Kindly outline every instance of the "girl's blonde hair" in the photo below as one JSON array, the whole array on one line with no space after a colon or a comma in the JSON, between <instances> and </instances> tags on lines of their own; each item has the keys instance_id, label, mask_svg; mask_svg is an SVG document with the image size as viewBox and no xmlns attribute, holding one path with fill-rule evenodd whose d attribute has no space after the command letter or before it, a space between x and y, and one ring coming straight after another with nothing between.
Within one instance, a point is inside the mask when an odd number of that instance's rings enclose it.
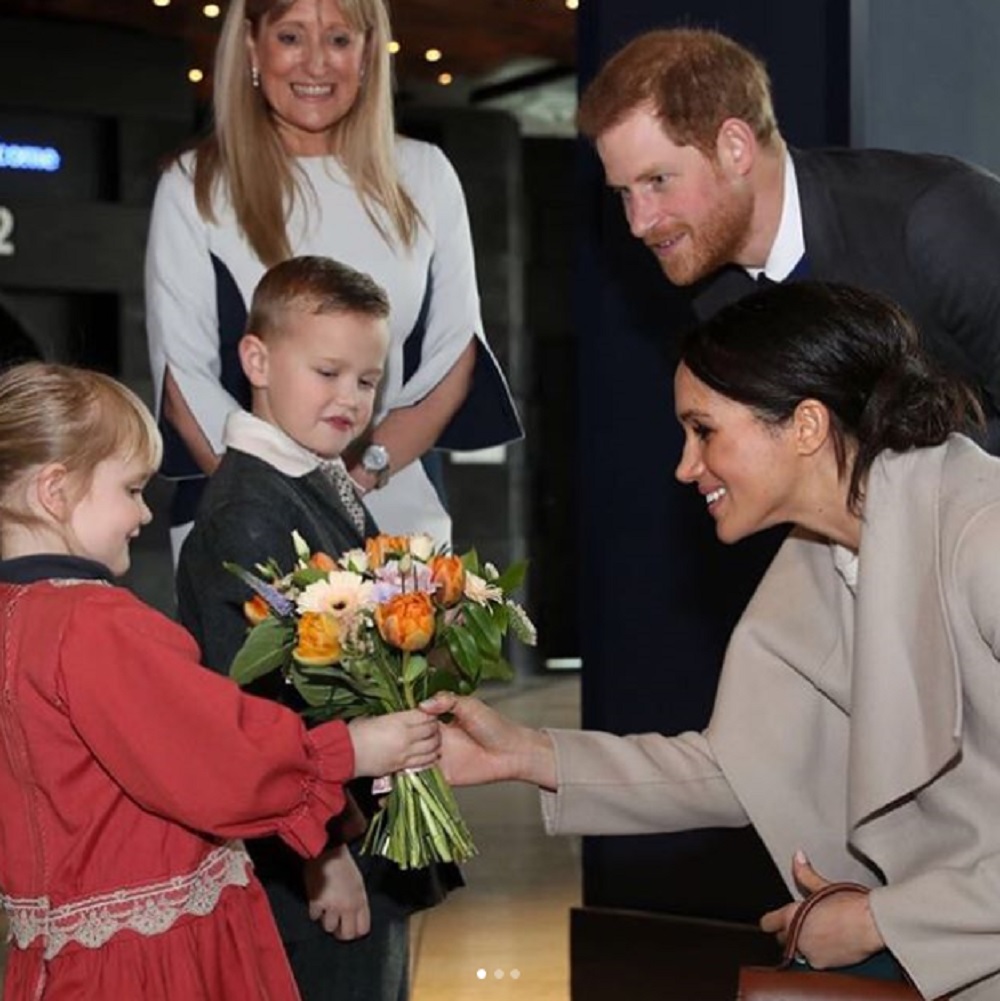
<instances>
[{"instance_id":1,"label":"girl's blonde hair","mask_svg":"<svg viewBox=\"0 0 1000 1001\"><path fill-rule=\"evenodd\" d=\"M231 0L216 51L214 75L214 131L198 146L194 172L196 202L202 218L215 223L213 200L222 185L233 206L240 229L261 261L268 267L293 255L286 227L292 204L303 196L303 176L283 146L260 91L253 86L246 42L248 31L256 37L262 26L285 11L296 0ZM337 127L337 155L361 198L371 220L388 243L396 237L406 246L413 245L420 220L419 211L400 182L396 166L391 67L388 45L392 35L384 0L337 0L351 28L365 35L362 84L355 103ZM388 218L394 233L388 233L378 210Z\"/></svg>"},{"instance_id":2,"label":"girl's blonde hair","mask_svg":"<svg viewBox=\"0 0 1000 1001\"><path fill-rule=\"evenodd\" d=\"M117 455L129 461L137 457L152 472L158 468L162 455L162 437L149 410L135 393L115 379L97 372L54 363L33 362L11 367L0 375L0 519L23 524L32 521L28 513L10 508L11 489L31 470L52 463L61 463L85 491L99 462Z\"/></svg>"}]
</instances>

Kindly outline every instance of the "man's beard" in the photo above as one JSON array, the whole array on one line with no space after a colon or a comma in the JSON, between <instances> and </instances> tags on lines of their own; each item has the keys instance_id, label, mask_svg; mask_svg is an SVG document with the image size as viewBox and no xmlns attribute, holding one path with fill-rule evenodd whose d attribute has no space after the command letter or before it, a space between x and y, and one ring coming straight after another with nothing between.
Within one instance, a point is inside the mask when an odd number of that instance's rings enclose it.
<instances>
[{"instance_id":1,"label":"man's beard","mask_svg":"<svg viewBox=\"0 0 1000 1001\"><path fill-rule=\"evenodd\" d=\"M734 262L746 242L750 231L753 208L752 199L727 191L717 202L713 209L696 228L685 227L684 245L677 252L658 259L661 268L673 285L688 286L715 272L727 264Z\"/></svg>"}]
</instances>

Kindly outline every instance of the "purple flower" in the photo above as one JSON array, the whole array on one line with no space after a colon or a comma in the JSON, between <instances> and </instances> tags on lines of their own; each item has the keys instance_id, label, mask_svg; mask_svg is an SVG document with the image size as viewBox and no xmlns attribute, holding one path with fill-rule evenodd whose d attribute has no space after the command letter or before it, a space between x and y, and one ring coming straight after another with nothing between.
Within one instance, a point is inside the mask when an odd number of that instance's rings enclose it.
<instances>
[{"instance_id":1,"label":"purple flower","mask_svg":"<svg viewBox=\"0 0 1000 1001\"><path fill-rule=\"evenodd\" d=\"M270 608L280 617L289 617L295 609L295 603L285 596L275 587L256 575L235 564L226 562L224 565L267 603Z\"/></svg>"}]
</instances>

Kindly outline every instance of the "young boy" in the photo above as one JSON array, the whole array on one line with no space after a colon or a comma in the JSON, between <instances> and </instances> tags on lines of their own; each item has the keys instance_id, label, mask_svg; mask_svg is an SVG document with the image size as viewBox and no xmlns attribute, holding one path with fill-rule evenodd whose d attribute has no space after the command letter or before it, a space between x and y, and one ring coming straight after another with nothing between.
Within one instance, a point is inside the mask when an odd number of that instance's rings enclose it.
<instances>
[{"instance_id":1,"label":"young boy","mask_svg":"<svg viewBox=\"0 0 1000 1001\"><path fill-rule=\"evenodd\" d=\"M224 674L247 634L241 606L251 592L222 566L227 560L249 568L272 557L283 567L294 563L291 531L297 530L312 549L335 555L360 545L378 529L360 501L339 456L369 425L388 349L388 299L371 278L326 257L297 257L270 268L256 288L239 352L252 392L252 413L232 413L225 429L226 450L201 502L195 525L180 553L177 586L180 619L201 644L203 663ZM365 882L343 838L352 832L333 830L327 854L304 865L274 838L248 846L268 894L304 1001L398 1001L406 997L408 912L438 902L461 878L452 866L428 872L402 872L383 859L359 859ZM294 690L268 676L257 692L294 705ZM352 787L352 793L364 810L372 807L369 789Z\"/></svg>"}]
</instances>

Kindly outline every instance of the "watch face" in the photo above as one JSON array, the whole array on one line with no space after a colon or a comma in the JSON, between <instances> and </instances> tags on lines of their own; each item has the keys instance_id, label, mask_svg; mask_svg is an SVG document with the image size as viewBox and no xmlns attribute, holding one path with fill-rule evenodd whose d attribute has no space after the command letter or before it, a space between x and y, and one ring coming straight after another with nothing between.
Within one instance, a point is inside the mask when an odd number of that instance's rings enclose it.
<instances>
[{"instance_id":1,"label":"watch face","mask_svg":"<svg viewBox=\"0 0 1000 1001\"><path fill-rule=\"evenodd\" d=\"M367 447L364 452L362 458L362 464L363 468L372 473L377 473L387 469L389 462L389 457L387 449L381 445L374 444Z\"/></svg>"}]
</instances>

